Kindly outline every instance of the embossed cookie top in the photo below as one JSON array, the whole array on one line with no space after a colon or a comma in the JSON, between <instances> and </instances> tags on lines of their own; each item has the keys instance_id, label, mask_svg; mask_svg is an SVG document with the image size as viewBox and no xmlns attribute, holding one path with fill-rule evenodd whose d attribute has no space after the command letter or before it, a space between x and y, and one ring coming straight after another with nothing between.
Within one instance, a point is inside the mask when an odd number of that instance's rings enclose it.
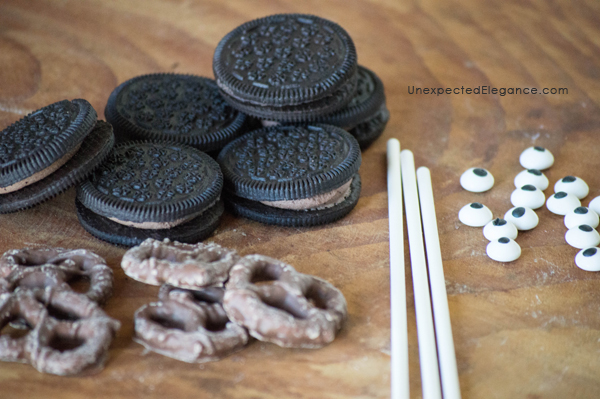
<instances>
[{"instance_id":1,"label":"embossed cookie top","mask_svg":"<svg viewBox=\"0 0 600 399\"><path fill-rule=\"evenodd\" d=\"M373 72L366 68L359 65L357 72L357 89L354 95L348 104L344 107L336 112L317 119L321 123L331 124L342 127L348 130L361 123L365 122L376 115L381 107L385 102L385 97L383 84L379 78Z\"/></svg>"},{"instance_id":2,"label":"embossed cookie top","mask_svg":"<svg viewBox=\"0 0 600 399\"><path fill-rule=\"evenodd\" d=\"M363 67L359 66L357 73L357 90L355 95L346 107L354 107L364 103L372 96L377 84L375 75L370 71Z\"/></svg>"},{"instance_id":3,"label":"embossed cookie top","mask_svg":"<svg viewBox=\"0 0 600 399\"><path fill-rule=\"evenodd\" d=\"M107 118L119 129L123 129L139 138L158 140L168 140L196 146L203 150L213 150L204 147L212 146L215 141L221 140L223 136L235 134L243 124L245 116L229 106L220 94L216 83L211 79L190 75L164 74L151 74L134 78L120 85L111 95L106 108Z\"/></svg>"},{"instance_id":4,"label":"embossed cookie top","mask_svg":"<svg viewBox=\"0 0 600 399\"><path fill-rule=\"evenodd\" d=\"M292 105L319 99L331 93L347 80L356 71L356 54L353 42L347 33L338 25L330 21L310 15L294 14L282 14L255 20L242 25L231 32L220 42L215 52L213 67L217 82L224 91L240 100L261 103L268 105Z\"/></svg>"},{"instance_id":5,"label":"embossed cookie top","mask_svg":"<svg viewBox=\"0 0 600 399\"><path fill-rule=\"evenodd\" d=\"M172 221L201 211L209 207L218 199L222 186L222 176L217 163L207 155L193 148L162 143L136 142L128 142L115 147L107 160L78 191L78 198L84 205L100 215L137 222L150 221Z\"/></svg>"},{"instance_id":6,"label":"embossed cookie top","mask_svg":"<svg viewBox=\"0 0 600 399\"><path fill-rule=\"evenodd\" d=\"M61 101L41 109L27 116L18 122L8 127L0 136L0 161L3 167L10 163L27 157L33 152L43 147L47 146L53 141L58 139L75 120L79 110L79 106L68 101Z\"/></svg>"},{"instance_id":7,"label":"embossed cookie top","mask_svg":"<svg viewBox=\"0 0 600 399\"><path fill-rule=\"evenodd\" d=\"M40 109L28 115L8 127L0 133L0 186L6 186L19 181L47 167L78 145L85 136L91 131L97 116L90 104L84 100L63 100Z\"/></svg>"},{"instance_id":8,"label":"embossed cookie top","mask_svg":"<svg viewBox=\"0 0 600 399\"><path fill-rule=\"evenodd\" d=\"M242 197L255 200L282 200L306 198L338 187L349 180L359 169L361 160L358 144L352 136L343 130L334 126L317 124L308 126L278 126L258 130L245 135L226 146L218 157L218 161L223 171L228 190Z\"/></svg>"}]
</instances>

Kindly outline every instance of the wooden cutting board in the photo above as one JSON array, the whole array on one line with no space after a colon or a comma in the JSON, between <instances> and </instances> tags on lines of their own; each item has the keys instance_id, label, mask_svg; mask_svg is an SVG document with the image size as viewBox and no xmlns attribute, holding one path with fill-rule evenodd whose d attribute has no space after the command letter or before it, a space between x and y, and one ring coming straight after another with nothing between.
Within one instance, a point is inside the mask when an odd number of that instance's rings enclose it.
<instances>
[{"instance_id":1,"label":"wooden cutting board","mask_svg":"<svg viewBox=\"0 0 600 399\"><path fill-rule=\"evenodd\" d=\"M301 272L315 274L337 285L347 297L350 318L334 343L321 350L291 350L255 341L245 350L220 362L201 365L183 363L148 352L132 340L134 310L156 298L157 289L126 278L119 266L124 250L95 240L77 223L73 189L38 207L0 217L0 250L41 245L91 249L106 258L116 275L115 293L105 310L122 323L104 371L94 376L66 378L42 375L26 364L0 363L0 398L389 398L389 263L385 147L387 139L395 137L415 153L417 166L428 166L432 171L448 294L463 398L597 398L600 394L600 281L597 274L576 269L573 258L577 251L565 244L562 218L541 209L539 227L519 235L522 258L509 264L495 263L485 256L486 241L479 230L458 223L457 212L466 202L482 201L499 217L509 208L514 176L520 171L519 152L532 145L546 146L554 153L557 162L547 173L552 184L569 173L585 179L592 189L584 204L600 193L600 5L597 1L456 0L451 2L397 0L275 1L235 1L135 0L129 1L3 0L0 6L0 129L27 113L57 100L87 98L101 115L110 92L123 81L137 75L155 72L178 72L212 76L212 54L218 42L226 33L248 20L274 13L307 11L335 21L347 29L356 43L360 63L374 70L384 81L391 119L383 136L363 154L363 191L357 208L341 221L324 227L295 229L271 227L226 215L212 240L245 254L260 253L290 262ZM411 88L511 87L568 88L568 95L408 94ZM410 272L407 268L411 398L421 398L417 340ZM486 167L496 176L496 186L486 194L471 194L459 188L459 174L473 166Z\"/></svg>"}]
</instances>

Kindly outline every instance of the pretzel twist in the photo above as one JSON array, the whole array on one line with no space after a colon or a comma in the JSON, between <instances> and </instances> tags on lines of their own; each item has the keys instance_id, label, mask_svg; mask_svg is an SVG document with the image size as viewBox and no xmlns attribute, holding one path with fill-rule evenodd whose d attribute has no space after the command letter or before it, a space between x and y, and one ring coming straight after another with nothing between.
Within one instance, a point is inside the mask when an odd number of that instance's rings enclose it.
<instances>
[{"instance_id":1,"label":"pretzel twist","mask_svg":"<svg viewBox=\"0 0 600 399\"><path fill-rule=\"evenodd\" d=\"M331 342L347 316L347 306L343 294L331 284L319 278L297 272L292 266L278 260L260 255L250 255L241 259L231 270L224 297L224 309L231 320L247 328L252 336L262 341L272 342L283 347L306 348L319 348Z\"/></svg>"},{"instance_id":2,"label":"pretzel twist","mask_svg":"<svg viewBox=\"0 0 600 399\"><path fill-rule=\"evenodd\" d=\"M57 291L50 288L29 290L18 288L15 292L0 294L0 330L10 322L17 319L23 320L30 330L28 334L19 338L14 338L7 335L0 335L0 360L29 363L39 371L59 375L75 375L94 366L100 367L105 358L112 339L120 326L119 322L107 316L97 304L85 296L71 291Z\"/></svg>"},{"instance_id":3,"label":"pretzel twist","mask_svg":"<svg viewBox=\"0 0 600 399\"><path fill-rule=\"evenodd\" d=\"M113 285L113 273L102 258L90 251L82 249L72 250L60 248L27 248L7 251L0 259L0 280L6 280L0 284L0 290L7 290L12 291L22 284L26 286L36 285L45 287L52 285L64 289L68 283L82 277L89 278L90 286L85 295L94 302L103 303L112 295ZM48 277L44 283L43 274Z\"/></svg>"},{"instance_id":4,"label":"pretzel twist","mask_svg":"<svg viewBox=\"0 0 600 399\"><path fill-rule=\"evenodd\" d=\"M149 238L139 245L126 252L122 259L121 266L129 277L147 284L156 285L167 284L182 288L195 289L219 285L227 280L229 270L239 258L236 251L225 248L213 243L184 244L176 241L172 242L168 239L161 241Z\"/></svg>"},{"instance_id":5,"label":"pretzel twist","mask_svg":"<svg viewBox=\"0 0 600 399\"><path fill-rule=\"evenodd\" d=\"M243 348L248 343L248 334L244 328L229 321L225 312L222 307L223 289L215 287L194 291L177 288L164 285L161 289L159 295L161 302L147 304L137 310L134 317L136 341L153 351L183 361L192 363L218 360Z\"/></svg>"}]
</instances>

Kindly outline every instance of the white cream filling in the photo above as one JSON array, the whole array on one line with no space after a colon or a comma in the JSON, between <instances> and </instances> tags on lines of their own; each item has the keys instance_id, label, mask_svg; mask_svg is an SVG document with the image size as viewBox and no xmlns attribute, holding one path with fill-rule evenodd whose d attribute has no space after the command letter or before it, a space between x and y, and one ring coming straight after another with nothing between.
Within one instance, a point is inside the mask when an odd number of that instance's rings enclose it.
<instances>
[{"instance_id":1,"label":"white cream filling","mask_svg":"<svg viewBox=\"0 0 600 399\"><path fill-rule=\"evenodd\" d=\"M276 121L266 120L261 120L261 123L263 127L267 127L276 126L280 125L280 122Z\"/></svg>"},{"instance_id":2,"label":"white cream filling","mask_svg":"<svg viewBox=\"0 0 600 399\"><path fill-rule=\"evenodd\" d=\"M204 211L187 216L173 221L165 222L151 222L153 221L139 222L126 221L113 217L109 217L108 219L120 224L131 227L150 230L167 229L171 228L189 221L199 216L204 212L212 207L219 201L220 197L219 197L204 210Z\"/></svg>"},{"instance_id":3,"label":"white cream filling","mask_svg":"<svg viewBox=\"0 0 600 399\"><path fill-rule=\"evenodd\" d=\"M317 195L313 197L295 200L275 201L259 201L268 206L284 209L296 210L319 209L324 209L332 207L344 201L349 196L352 179L332 191Z\"/></svg>"},{"instance_id":4,"label":"white cream filling","mask_svg":"<svg viewBox=\"0 0 600 399\"><path fill-rule=\"evenodd\" d=\"M17 191L42 179L53 173L71 159L80 148L81 144L78 144L75 148L56 161L46 168L18 182L6 187L0 187L0 194L4 194L12 192Z\"/></svg>"},{"instance_id":5,"label":"white cream filling","mask_svg":"<svg viewBox=\"0 0 600 399\"><path fill-rule=\"evenodd\" d=\"M168 229L184 223L198 216L198 215L194 215L168 222L138 222L124 221L113 217L107 218L113 221L120 224L141 229L155 230L162 229Z\"/></svg>"}]
</instances>

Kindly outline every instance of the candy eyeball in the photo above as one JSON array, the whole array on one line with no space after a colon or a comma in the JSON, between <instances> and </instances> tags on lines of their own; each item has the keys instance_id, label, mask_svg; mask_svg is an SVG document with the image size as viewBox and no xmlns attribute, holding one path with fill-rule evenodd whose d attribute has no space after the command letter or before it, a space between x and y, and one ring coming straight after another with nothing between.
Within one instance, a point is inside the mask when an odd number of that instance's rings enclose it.
<instances>
[{"instance_id":1,"label":"candy eyeball","mask_svg":"<svg viewBox=\"0 0 600 399\"><path fill-rule=\"evenodd\" d=\"M566 192L572 194L579 199L583 199L588 195L589 191L589 187L585 181L578 177L572 176L567 176L556 182L554 189L555 192Z\"/></svg>"},{"instance_id":2,"label":"candy eyeball","mask_svg":"<svg viewBox=\"0 0 600 399\"><path fill-rule=\"evenodd\" d=\"M484 226L493 219L492 211L484 205L480 203L475 202L466 205L460 210L458 216L460 221L464 224L468 226L475 227L480 227Z\"/></svg>"},{"instance_id":3,"label":"candy eyeball","mask_svg":"<svg viewBox=\"0 0 600 399\"><path fill-rule=\"evenodd\" d=\"M487 255L493 260L500 262L510 262L515 260L519 258L521 254L521 248L514 240L507 237L502 237L498 239L493 241L492 241L487 245L486 250Z\"/></svg>"},{"instance_id":4,"label":"candy eyeball","mask_svg":"<svg viewBox=\"0 0 600 399\"><path fill-rule=\"evenodd\" d=\"M518 232L517 228L513 223L501 218L496 218L490 222L485 225L483 232L484 237L490 241L496 240L502 237L506 237L512 239L516 239Z\"/></svg>"},{"instance_id":5,"label":"candy eyeball","mask_svg":"<svg viewBox=\"0 0 600 399\"><path fill-rule=\"evenodd\" d=\"M513 191L511 195L511 203L516 207L525 207L533 209L537 209L543 206L545 202L545 195L540 189L533 185L527 184Z\"/></svg>"},{"instance_id":6,"label":"candy eyeball","mask_svg":"<svg viewBox=\"0 0 600 399\"><path fill-rule=\"evenodd\" d=\"M504 219L514 224L518 230L523 231L530 230L536 227L539 222L539 218L535 212L531 208L523 207L515 207L506 212L504 216Z\"/></svg>"},{"instance_id":7,"label":"candy eyeball","mask_svg":"<svg viewBox=\"0 0 600 399\"><path fill-rule=\"evenodd\" d=\"M585 207L578 207L565 215L564 222L565 226L569 229L582 225L588 225L595 229L600 223L600 219L597 213L590 209Z\"/></svg>"},{"instance_id":8,"label":"candy eyeball","mask_svg":"<svg viewBox=\"0 0 600 399\"><path fill-rule=\"evenodd\" d=\"M595 211L599 216L600 214L600 196L598 196L591 201L588 206L591 210Z\"/></svg>"},{"instance_id":9,"label":"candy eyeball","mask_svg":"<svg viewBox=\"0 0 600 399\"><path fill-rule=\"evenodd\" d=\"M547 189L549 185L549 180L540 170L536 169L526 169L521 172L515 177L514 181L515 187L519 188L525 185L530 184L538 188L543 191Z\"/></svg>"},{"instance_id":10,"label":"candy eyeball","mask_svg":"<svg viewBox=\"0 0 600 399\"><path fill-rule=\"evenodd\" d=\"M546 205L549 211L556 214L561 215L565 215L576 208L581 206L580 200L572 194L567 193L563 191L561 191L554 194L547 199Z\"/></svg>"},{"instance_id":11,"label":"candy eyeball","mask_svg":"<svg viewBox=\"0 0 600 399\"><path fill-rule=\"evenodd\" d=\"M551 152L543 147L536 146L525 149L520 156L520 164L526 169L532 169L543 170L547 169L552 166L554 162L554 158Z\"/></svg>"},{"instance_id":12,"label":"candy eyeball","mask_svg":"<svg viewBox=\"0 0 600 399\"><path fill-rule=\"evenodd\" d=\"M575 257L575 262L578 267L586 271L600 271L600 248L596 247L591 247L589 248L585 248L578 252L578 253Z\"/></svg>"},{"instance_id":13,"label":"candy eyeball","mask_svg":"<svg viewBox=\"0 0 600 399\"><path fill-rule=\"evenodd\" d=\"M568 244L573 247L581 249L589 247L594 247L600 245L600 234L594 229L588 225L581 225L574 228L568 230L565 235L565 239Z\"/></svg>"},{"instance_id":14,"label":"candy eyeball","mask_svg":"<svg viewBox=\"0 0 600 399\"><path fill-rule=\"evenodd\" d=\"M492 188L494 184L494 178L490 172L485 169L481 168L470 168L461 175L460 182L461 186L466 190L472 192L483 192L488 190Z\"/></svg>"}]
</instances>

